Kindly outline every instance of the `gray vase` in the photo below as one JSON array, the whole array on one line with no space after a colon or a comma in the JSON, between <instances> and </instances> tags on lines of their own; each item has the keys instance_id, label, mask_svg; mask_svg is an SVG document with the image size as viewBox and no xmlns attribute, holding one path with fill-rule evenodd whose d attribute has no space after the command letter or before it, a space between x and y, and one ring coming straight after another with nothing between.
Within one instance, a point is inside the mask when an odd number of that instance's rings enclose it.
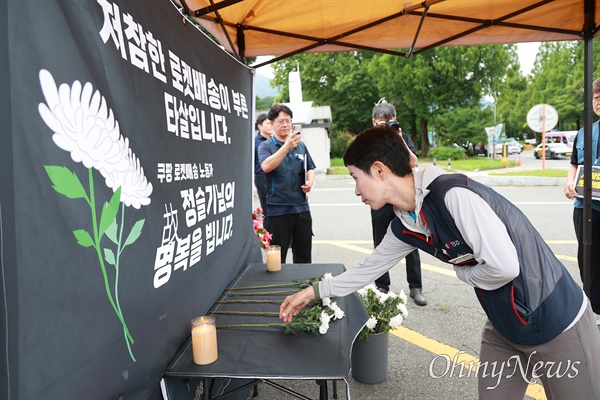
<instances>
[{"instance_id":1,"label":"gray vase","mask_svg":"<svg viewBox=\"0 0 600 400\"><path fill-rule=\"evenodd\" d=\"M389 336L389 332L382 332L384 333L371 334L368 342L363 342L355 341L352 348L351 360L352 368L352 376L356 381L367 384L375 384L383 382L387 378L388 360Z\"/></svg>"}]
</instances>

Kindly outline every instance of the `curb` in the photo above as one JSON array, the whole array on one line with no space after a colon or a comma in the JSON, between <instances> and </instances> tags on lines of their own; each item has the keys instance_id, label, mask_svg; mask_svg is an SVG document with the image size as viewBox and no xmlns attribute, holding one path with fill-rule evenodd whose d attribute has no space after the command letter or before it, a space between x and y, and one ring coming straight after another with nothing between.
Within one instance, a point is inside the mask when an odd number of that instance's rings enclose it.
<instances>
[{"instance_id":1,"label":"curb","mask_svg":"<svg viewBox=\"0 0 600 400\"><path fill-rule=\"evenodd\" d=\"M487 186L566 186L566 178L551 178L528 176L492 176L482 173L465 173L469 178L474 180ZM324 173L317 173L315 177L316 181L347 180L352 180L351 175L327 175Z\"/></svg>"}]
</instances>

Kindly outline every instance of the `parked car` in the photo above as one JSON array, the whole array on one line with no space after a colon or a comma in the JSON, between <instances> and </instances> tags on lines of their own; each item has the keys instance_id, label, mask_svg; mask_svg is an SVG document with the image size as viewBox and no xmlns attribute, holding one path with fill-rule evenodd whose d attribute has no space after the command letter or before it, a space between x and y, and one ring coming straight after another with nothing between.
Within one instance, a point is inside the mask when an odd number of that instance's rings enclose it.
<instances>
[{"instance_id":1,"label":"parked car","mask_svg":"<svg viewBox=\"0 0 600 400\"><path fill-rule=\"evenodd\" d=\"M503 155L503 148L506 143L507 151L508 155L515 154L520 154L523 150L523 146L518 141L513 138L508 138L504 139L499 139L495 146L496 154Z\"/></svg>"},{"instance_id":2,"label":"parked car","mask_svg":"<svg viewBox=\"0 0 600 400\"><path fill-rule=\"evenodd\" d=\"M542 156L542 150L544 146L546 147L545 152L546 152L545 156L549 159L555 159L558 157L570 157L572 153L572 148L570 148L562 142L555 142L553 143L539 144L534 150L534 155L536 159L540 159Z\"/></svg>"}]
</instances>

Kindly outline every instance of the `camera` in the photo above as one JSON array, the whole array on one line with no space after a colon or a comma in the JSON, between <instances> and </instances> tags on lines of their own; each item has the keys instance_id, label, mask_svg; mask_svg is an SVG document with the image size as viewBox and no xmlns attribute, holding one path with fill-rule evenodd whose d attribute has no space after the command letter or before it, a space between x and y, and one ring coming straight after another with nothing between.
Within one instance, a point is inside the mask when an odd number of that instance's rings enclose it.
<instances>
[{"instance_id":1,"label":"camera","mask_svg":"<svg viewBox=\"0 0 600 400\"><path fill-rule=\"evenodd\" d=\"M399 122L393 119L389 119L385 124L390 127L397 131L401 130L400 129L400 125Z\"/></svg>"}]
</instances>

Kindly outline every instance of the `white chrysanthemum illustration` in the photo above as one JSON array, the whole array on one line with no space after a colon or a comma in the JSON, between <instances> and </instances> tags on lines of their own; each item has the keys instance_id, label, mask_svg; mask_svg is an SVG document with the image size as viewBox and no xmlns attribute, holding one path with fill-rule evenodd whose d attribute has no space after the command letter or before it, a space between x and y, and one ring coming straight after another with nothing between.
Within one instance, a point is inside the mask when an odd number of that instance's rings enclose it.
<instances>
[{"instance_id":1,"label":"white chrysanthemum illustration","mask_svg":"<svg viewBox=\"0 0 600 400\"><path fill-rule=\"evenodd\" d=\"M88 82L83 85L77 80L70 86L64 82L58 88L51 73L45 70L40 70L39 75L40 83L46 103L39 103L38 108L39 114L49 128L54 132L52 139L59 148L69 152L72 160L87 168L88 185L84 186L77 175L66 167L45 165L45 168L53 185L53 189L71 199L84 199L90 208L93 221L91 234L87 229L79 229L72 231L78 244L84 247L92 247L96 250L104 281L104 287L109 301L123 328L123 333L131 359L136 362L131 346L135 342L125 321L119 300L118 287L121 255L124 249L135 242L141 234L145 219L137 220L128 233L123 229L125 206L130 206L137 209L149 204L153 186L146 178L140 162L129 146L129 141L121 135L119 125L105 99L98 90L94 91L92 84ZM113 195L102 208L99 217L97 212L93 170L98 171L104 179L107 186L112 189ZM101 243L105 235L117 248L104 247ZM110 276L106 264L114 266L114 273ZM120 222L116 219L121 209Z\"/></svg>"},{"instance_id":2,"label":"white chrysanthemum illustration","mask_svg":"<svg viewBox=\"0 0 600 400\"><path fill-rule=\"evenodd\" d=\"M143 206L150 204L150 195L153 188L151 183L149 183L144 175L144 171L140 164L138 159L129 148L129 153L128 158L129 168L124 171L114 169L112 174L105 170L101 171L105 177L106 185L115 191L121 186L121 201L127 206L132 206L137 209Z\"/></svg>"},{"instance_id":3,"label":"white chrysanthemum illustration","mask_svg":"<svg viewBox=\"0 0 600 400\"><path fill-rule=\"evenodd\" d=\"M137 209L150 203L150 198L153 188L144 175L138 159L129 147L128 139L121 136L118 122L114 118L112 110L107 108L105 98L97 91L93 92L93 85L88 82L82 87L80 81L74 81L72 85L62 84L57 88L53 77L46 69L39 72L40 82L46 103L40 103L38 109L43 121L54 131L53 140L61 149L69 152L74 162L81 162L87 168L93 168L99 171L105 179L107 186L115 191L121 186L121 201L127 205Z\"/></svg>"}]
</instances>

